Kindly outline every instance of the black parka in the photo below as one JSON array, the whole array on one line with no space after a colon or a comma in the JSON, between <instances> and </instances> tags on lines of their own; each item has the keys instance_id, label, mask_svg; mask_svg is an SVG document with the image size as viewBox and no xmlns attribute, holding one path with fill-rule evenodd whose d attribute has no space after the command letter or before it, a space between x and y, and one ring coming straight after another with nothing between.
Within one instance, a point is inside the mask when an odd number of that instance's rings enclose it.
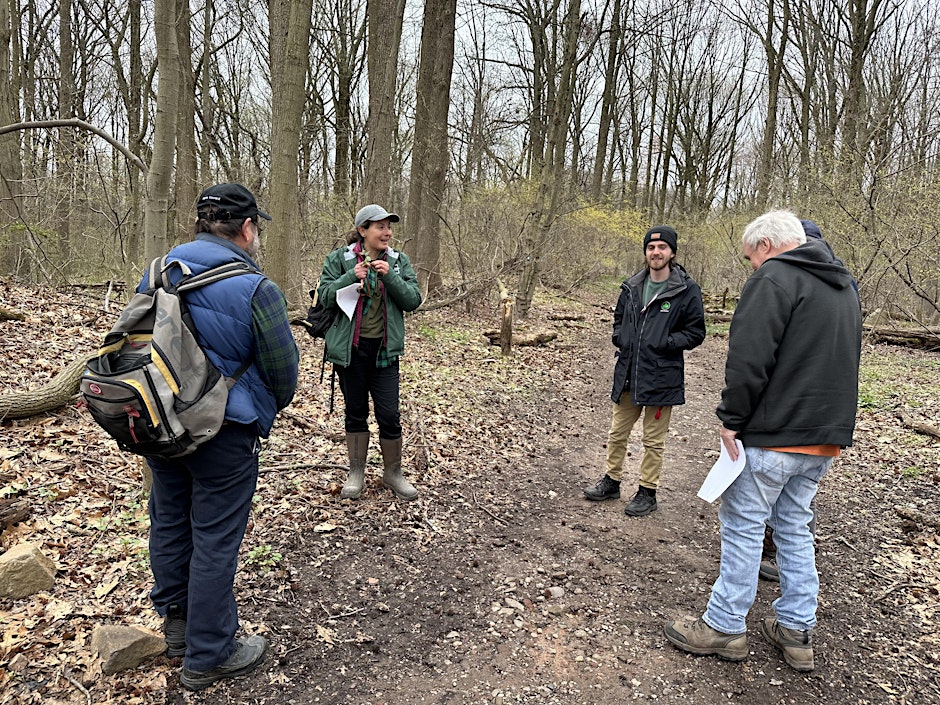
<instances>
[{"instance_id":1,"label":"black parka","mask_svg":"<svg viewBox=\"0 0 940 705\"><path fill-rule=\"evenodd\" d=\"M861 314L853 278L824 241L813 240L765 261L745 284L731 324L724 387L717 413L725 428L738 432L738 438L748 447L782 447L826 444L849 446L852 442L856 415L861 338Z\"/></svg>"},{"instance_id":2,"label":"black parka","mask_svg":"<svg viewBox=\"0 0 940 705\"><path fill-rule=\"evenodd\" d=\"M622 283L614 316L612 342L617 349L611 400L619 404L623 392L629 391L632 402L640 406L671 406L684 404L684 351L693 349L702 343L706 333L701 289L680 265L673 263L666 289L643 308L642 293L648 274L646 268Z\"/></svg>"}]
</instances>

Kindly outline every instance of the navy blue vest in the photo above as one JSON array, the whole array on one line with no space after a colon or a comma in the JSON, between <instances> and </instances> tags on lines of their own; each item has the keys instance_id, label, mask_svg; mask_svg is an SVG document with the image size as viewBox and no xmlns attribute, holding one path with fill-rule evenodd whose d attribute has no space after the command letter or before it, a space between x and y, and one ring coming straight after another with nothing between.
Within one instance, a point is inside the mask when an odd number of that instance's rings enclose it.
<instances>
[{"instance_id":1,"label":"navy blue vest","mask_svg":"<svg viewBox=\"0 0 940 705\"><path fill-rule=\"evenodd\" d=\"M200 288L186 294L186 300L198 333L198 339L207 356L224 376L232 376L255 352L251 305L252 297L264 277L260 274L249 274L232 277ZM259 435L267 438L277 412L275 398L263 382L258 367L252 363L229 392L225 416L226 420L248 425L256 424ZM202 233L194 241L177 246L168 253L168 259L182 261L196 274L226 263L242 261L258 267L243 250L224 238Z\"/></svg>"}]
</instances>

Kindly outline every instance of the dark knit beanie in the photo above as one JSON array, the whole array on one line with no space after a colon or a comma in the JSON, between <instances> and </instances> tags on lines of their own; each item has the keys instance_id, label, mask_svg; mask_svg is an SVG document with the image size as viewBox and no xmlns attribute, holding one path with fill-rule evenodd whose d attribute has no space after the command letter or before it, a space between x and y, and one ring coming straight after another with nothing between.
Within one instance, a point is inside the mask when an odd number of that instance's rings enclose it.
<instances>
[{"instance_id":1,"label":"dark knit beanie","mask_svg":"<svg viewBox=\"0 0 940 705\"><path fill-rule=\"evenodd\" d=\"M675 255L677 252L677 233L672 227L663 225L658 225L649 229L644 236L643 246L644 252L650 241L661 240L666 242L671 248Z\"/></svg>"}]
</instances>

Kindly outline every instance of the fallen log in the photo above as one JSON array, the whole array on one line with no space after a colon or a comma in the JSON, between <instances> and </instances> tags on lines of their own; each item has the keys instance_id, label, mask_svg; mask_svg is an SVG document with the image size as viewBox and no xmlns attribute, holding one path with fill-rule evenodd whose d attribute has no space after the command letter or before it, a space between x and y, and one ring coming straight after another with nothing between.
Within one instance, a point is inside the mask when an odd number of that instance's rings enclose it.
<instances>
[{"instance_id":1,"label":"fallen log","mask_svg":"<svg viewBox=\"0 0 940 705\"><path fill-rule=\"evenodd\" d=\"M898 418L904 426L924 435L929 435L940 439L940 428L923 421L920 421L902 412L897 415Z\"/></svg>"},{"instance_id":2,"label":"fallen log","mask_svg":"<svg viewBox=\"0 0 940 705\"><path fill-rule=\"evenodd\" d=\"M0 498L0 534L11 526L26 519L30 513L29 505L24 499L18 499Z\"/></svg>"},{"instance_id":3,"label":"fallen log","mask_svg":"<svg viewBox=\"0 0 940 705\"><path fill-rule=\"evenodd\" d=\"M86 362L90 356L81 356L64 368L46 384L36 390L18 391L0 393L0 420L26 418L62 407L78 392L81 378Z\"/></svg>"},{"instance_id":4,"label":"fallen log","mask_svg":"<svg viewBox=\"0 0 940 705\"><path fill-rule=\"evenodd\" d=\"M892 344L919 349L940 349L940 333L930 329L920 329L916 330L866 324L862 326L867 337L872 340Z\"/></svg>"},{"instance_id":5,"label":"fallen log","mask_svg":"<svg viewBox=\"0 0 940 705\"><path fill-rule=\"evenodd\" d=\"M7 320L16 320L21 321L25 320L25 314L17 311L0 306L0 321Z\"/></svg>"},{"instance_id":6,"label":"fallen log","mask_svg":"<svg viewBox=\"0 0 940 705\"><path fill-rule=\"evenodd\" d=\"M512 345L517 346L539 346L544 345L556 339L557 335L557 331L538 331L530 333L514 333L512 336ZM492 345L500 345L500 330L488 330L483 332L484 336L489 339Z\"/></svg>"},{"instance_id":7,"label":"fallen log","mask_svg":"<svg viewBox=\"0 0 940 705\"><path fill-rule=\"evenodd\" d=\"M894 507L894 511L902 518L922 526L931 527L935 529L940 529L940 518L934 516L930 516L919 510L913 508L898 505Z\"/></svg>"}]
</instances>

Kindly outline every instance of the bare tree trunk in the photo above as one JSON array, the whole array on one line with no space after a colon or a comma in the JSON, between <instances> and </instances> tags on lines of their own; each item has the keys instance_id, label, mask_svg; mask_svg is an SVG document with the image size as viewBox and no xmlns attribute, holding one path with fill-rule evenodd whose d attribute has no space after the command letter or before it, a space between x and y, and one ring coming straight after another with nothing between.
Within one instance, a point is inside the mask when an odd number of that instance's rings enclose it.
<instances>
[{"instance_id":1,"label":"bare tree trunk","mask_svg":"<svg viewBox=\"0 0 940 705\"><path fill-rule=\"evenodd\" d=\"M540 270L540 254L543 244L548 240L550 228L554 222L559 204L560 188L565 162L567 127L572 106L577 63L577 46L580 29L580 0L570 0L565 21L564 46L561 72L552 109L550 130L541 167L535 202L523 235L523 268L520 279L518 312L521 318L526 318L532 304Z\"/></svg>"},{"instance_id":2,"label":"bare tree trunk","mask_svg":"<svg viewBox=\"0 0 940 705\"><path fill-rule=\"evenodd\" d=\"M776 10L774 0L770 0L767 5L767 14L764 34L760 37L766 57L768 74L767 88L768 92L767 107L760 150L757 185L757 207L760 211L764 210L769 200L771 182L774 165L774 146L777 130L778 108L781 78L783 72L785 52L788 38L791 14L789 0L782 0L782 15L777 47L773 37L776 21Z\"/></svg>"},{"instance_id":3,"label":"bare tree trunk","mask_svg":"<svg viewBox=\"0 0 940 705\"><path fill-rule=\"evenodd\" d=\"M440 209L443 198L449 161L447 134L451 81L453 71L456 0L439 0L426 3L422 33L420 65L416 93L416 110L411 171L410 196L405 224L409 238L408 250L414 254L414 266L423 292L436 291L441 286L440 259Z\"/></svg>"},{"instance_id":4,"label":"bare tree trunk","mask_svg":"<svg viewBox=\"0 0 940 705\"><path fill-rule=\"evenodd\" d=\"M368 49L369 113L367 124L367 152L362 197L365 202L377 202L388 208L395 207L389 201L391 191L393 142L397 117L395 109L396 84L399 54L405 4L405 0L368 0L367 6L368 24Z\"/></svg>"},{"instance_id":5,"label":"bare tree trunk","mask_svg":"<svg viewBox=\"0 0 940 705\"><path fill-rule=\"evenodd\" d=\"M145 261L149 261L165 252L167 245L168 214L175 153L177 116L179 108L180 77L178 48L176 30L176 0L155 0L154 13L154 22L159 72L156 113L154 126L153 153L147 183L147 194L144 223Z\"/></svg>"},{"instance_id":6,"label":"bare tree trunk","mask_svg":"<svg viewBox=\"0 0 940 705\"><path fill-rule=\"evenodd\" d=\"M70 128L59 129L56 151L56 163L57 181L64 190L59 200L62 205L56 212L58 238L61 245L60 254L62 258L62 273L66 275L71 268L73 234L71 230L75 179L77 169L76 158L77 141L75 131ZM72 0L59 0L59 63L58 92L59 116L65 118L75 116L75 98L76 88L73 70L74 56L71 18Z\"/></svg>"},{"instance_id":7,"label":"bare tree trunk","mask_svg":"<svg viewBox=\"0 0 940 705\"><path fill-rule=\"evenodd\" d=\"M0 135L0 234L5 235L11 232L10 226L20 215L20 193L22 174L22 164L20 148L21 135L18 131ZM12 61L12 44L14 40L14 26L9 3L4 0L0 0L0 78L0 95L0 124L10 124L18 122L20 113L18 102L17 84ZM18 249L11 234L11 243L0 250L0 265L4 271L13 271L18 257Z\"/></svg>"},{"instance_id":8,"label":"bare tree trunk","mask_svg":"<svg viewBox=\"0 0 940 705\"><path fill-rule=\"evenodd\" d=\"M353 99L355 83L361 76L363 60L361 53L365 40L366 24L358 19L360 1L341 0L342 2L330 3L331 12L335 13L336 29L332 33L331 44L327 50L333 55L335 62L335 93L334 97L335 130L334 182L333 195L344 202L348 201L354 192L353 165L355 160L353 152Z\"/></svg>"},{"instance_id":9,"label":"bare tree trunk","mask_svg":"<svg viewBox=\"0 0 940 705\"><path fill-rule=\"evenodd\" d=\"M621 16L621 0L614 0L611 19L608 52L598 130L597 145L595 155L591 195L596 201L600 198L604 182L605 167L608 157L608 146L615 108L617 102L622 35Z\"/></svg>"},{"instance_id":10,"label":"bare tree trunk","mask_svg":"<svg viewBox=\"0 0 940 705\"><path fill-rule=\"evenodd\" d=\"M129 0L127 6L129 30L129 70L126 100L128 119L128 147L133 154L141 158L143 144L144 124L142 98L144 87L141 53L141 0ZM134 266L140 259L142 252L141 232L142 204L145 199L144 191L146 184L141 183L140 175L135 170L131 170L128 175L131 196L130 221L126 230L126 246L124 254L124 271L125 281L132 282L135 273Z\"/></svg>"},{"instance_id":11,"label":"bare tree trunk","mask_svg":"<svg viewBox=\"0 0 940 705\"><path fill-rule=\"evenodd\" d=\"M265 264L268 275L280 285L290 303L299 306L301 301L300 271L301 229L300 225L298 160L301 120L306 96L305 79L309 58L309 41L312 6L311 0L271 0L269 4L272 104L270 202L269 206L273 221L270 235L265 239L267 255Z\"/></svg>"},{"instance_id":12,"label":"bare tree trunk","mask_svg":"<svg viewBox=\"0 0 940 705\"><path fill-rule=\"evenodd\" d=\"M180 59L180 98L178 115L177 134L175 193L175 227L170 234L173 242L189 241L193 231L194 207L198 195L197 172L198 155L195 140L195 77L192 63L191 14L188 0L176 0L177 26L177 37Z\"/></svg>"}]
</instances>

